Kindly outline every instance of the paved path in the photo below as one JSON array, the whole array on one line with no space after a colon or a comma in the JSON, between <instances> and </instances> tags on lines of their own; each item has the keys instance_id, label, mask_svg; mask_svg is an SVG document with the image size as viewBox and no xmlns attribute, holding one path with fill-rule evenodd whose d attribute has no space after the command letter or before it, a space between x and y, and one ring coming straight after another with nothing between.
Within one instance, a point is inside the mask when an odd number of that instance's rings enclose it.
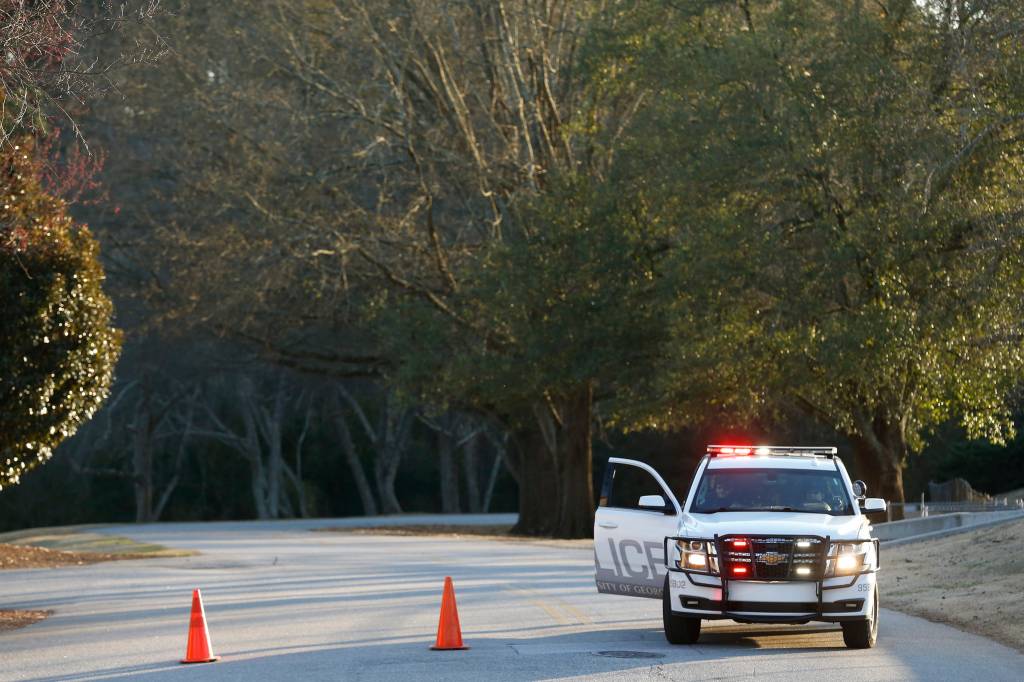
<instances>
[{"instance_id":1,"label":"paved path","mask_svg":"<svg viewBox=\"0 0 1024 682\"><path fill-rule=\"evenodd\" d=\"M1024 656L996 643L922 620L884 610L878 648L866 652L845 650L837 626L749 626L707 621L699 645L672 647L662 637L658 601L596 594L591 551L577 543L498 542L467 539L374 536L311 532L309 527L336 522L174 524L110 528L106 531L203 553L196 557L118 562L71 568L0 572L0 602L9 607L54 609L56 615L27 629L0 634L0 680L75 680L111 678L229 680L398 680L671 679L954 680L1019 680L1024 678ZM184 647L192 587L202 587L214 646L223 661L205 666L178 666ZM467 651L431 652L444 575L453 575Z\"/></svg>"}]
</instances>

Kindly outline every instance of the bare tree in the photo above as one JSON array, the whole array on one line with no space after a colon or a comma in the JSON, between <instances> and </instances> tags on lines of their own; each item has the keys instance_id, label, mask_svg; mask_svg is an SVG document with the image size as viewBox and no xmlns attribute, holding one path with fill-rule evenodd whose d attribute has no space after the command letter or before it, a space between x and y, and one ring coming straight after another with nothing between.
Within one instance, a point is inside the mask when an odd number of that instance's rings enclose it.
<instances>
[{"instance_id":1,"label":"bare tree","mask_svg":"<svg viewBox=\"0 0 1024 682\"><path fill-rule=\"evenodd\" d=\"M341 447L342 452L361 501L364 514L369 516L378 515L378 506L352 435L348 422L348 418L341 404L339 392L333 389L329 391L330 399L330 419Z\"/></svg>"},{"instance_id":2,"label":"bare tree","mask_svg":"<svg viewBox=\"0 0 1024 682\"><path fill-rule=\"evenodd\" d=\"M294 516L296 511L285 484L290 483L297 498L300 511L304 505L301 482L294 469L284 456L285 442L284 423L289 404L289 388L284 373L279 370L269 380L262 383L249 376L233 378L234 391L230 398L217 404L203 403L205 418L202 426L194 430L195 435L214 439L233 449L247 461L249 467L251 494L257 516L262 519ZM301 442L297 447L297 453L301 453Z\"/></svg>"},{"instance_id":3,"label":"bare tree","mask_svg":"<svg viewBox=\"0 0 1024 682\"><path fill-rule=\"evenodd\" d=\"M499 436L489 430L485 430L484 433L494 450L494 456L480 510L484 513L489 513L491 506L494 492L501 470L505 464L505 457L507 449L508 437L507 432L503 432Z\"/></svg>"},{"instance_id":4,"label":"bare tree","mask_svg":"<svg viewBox=\"0 0 1024 682\"><path fill-rule=\"evenodd\" d=\"M133 2L75 2L71 0L4 0L0 5L0 136L0 145L8 145L13 135L21 132L42 133L47 131L52 120L68 126L81 138L76 115L85 99L93 97L110 86L105 75L117 64L155 58L159 52L139 44L121 45L115 53L104 59L97 57L87 45L109 37L127 22L142 23L152 18L159 5L159 0L137 0ZM112 52L109 44L104 51Z\"/></svg>"},{"instance_id":5,"label":"bare tree","mask_svg":"<svg viewBox=\"0 0 1024 682\"><path fill-rule=\"evenodd\" d=\"M523 219L520 205L546 190L551 176L572 173L600 179L608 167L620 135L642 98L627 87L594 87L581 74L581 46L589 29L614 4L601 1L355 0L309 3L286 0L278 3L236 2L209 7L188 2L158 25L174 46L158 86L128 94L128 121L136 131L160 131L164 146L153 155L173 177L173 191L159 195L165 209L144 240L120 240L156 250L165 270L148 283L168 319L188 319L256 345L278 363L340 378L386 374L419 348L390 349L387 358L364 313L406 297L421 301L467 336L501 350L514 343L499 328L482 325L470 313L477 302L465 298L461 274L473 270L487 246L530 235L540 228ZM557 437L539 441L555 448L550 456L524 458L519 472L531 480L552 475L558 483L556 506L525 514L521 531L543 530L529 519L556 517L564 535L590 532L592 508L589 436L594 388L586 382L567 395L536 395L536 409L548 412ZM441 399L457 408L495 411L495 405L462 404L468 393L449 389ZM429 378L418 377L409 384L418 391ZM392 465L378 462L383 481ZM529 493L521 503L540 502Z\"/></svg>"},{"instance_id":6,"label":"bare tree","mask_svg":"<svg viewBox=\"0 0 1024 682\"><path fill-rule=\"evenodd\" d=\"M459 464L461 459L464 470L467 494L467 507L470 512L477 513L481 510L479 475L477 468L477 439L483 429L482 425L465 413L450 411L437 417L431 417L424 414L420 414L420 420L436 434L440 485L441 506L444 513L459 513L463 507L460 501L460 487ZM462 457L458 457L461 449Z\"/></svg>"},{"instance_id":7,"label":"bare tree","mask_svg":"<svg viewBox=\"0 0 1024 682\"><path fill-rule=\"evenodd\" d=\"M415 417L415 411L408 407L401 405L392 391L385 391L380 409L380 414L375 424L369 417L363 406L346 387L339 385L337 391L350 408L352 413L374 450L374 481L380 505L380 511L385 514L402 513L402 507L395 493L395 482L403 453L406 446ZM350 435L344 442L346 450L352 447ZM349 433L346 425L344 433Z\"/></svg>"},{"instance_id":8,"label":"bare tree","mask_svg":"<svg viewBox=\"0 0 1024 682\"><path fill-rule=\"evenodd\" d=\"M117 385L109 403L75 441L76 456L70 458L77 474L128 479L132 484L136 523L159 521L180 482L192 440L198 394L198 390L155 369L142 367L136 379ZM94 462L100 454L112 455L116 466L96 466ZM175 441L176 445L169 449L166 443Z\"/></svg>"}]
</instances>

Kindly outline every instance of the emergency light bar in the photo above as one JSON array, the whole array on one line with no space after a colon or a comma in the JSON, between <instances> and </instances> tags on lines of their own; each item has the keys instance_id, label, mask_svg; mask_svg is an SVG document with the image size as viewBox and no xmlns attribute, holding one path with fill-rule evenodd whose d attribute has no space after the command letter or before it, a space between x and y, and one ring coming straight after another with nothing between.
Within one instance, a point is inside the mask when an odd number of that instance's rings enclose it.
<instances>
[{"instance_id":1,"label":"emergency light bar","mask_svg":"<svg viewBox=\"0 0 1024 682\"><path fill-rule=\"evenodd\" d=\"M721 445L707 445L707 454L711 457L730 456L822 456L832 459L837 453L837 448L833 446L743 446Z\"/></svg>"}]
</instances>

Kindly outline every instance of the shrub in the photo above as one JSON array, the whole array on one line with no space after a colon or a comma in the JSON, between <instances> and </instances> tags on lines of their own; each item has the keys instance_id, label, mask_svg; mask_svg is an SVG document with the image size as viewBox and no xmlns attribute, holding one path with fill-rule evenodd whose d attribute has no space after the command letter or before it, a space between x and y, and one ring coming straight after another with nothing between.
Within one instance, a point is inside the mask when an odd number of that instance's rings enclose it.
<instances>
[{"instance_id":1,"label":"shrub","mask_svg":"<svg viewBox=\"0 0 1024 682\"><path fill-rule=\"evenodd\" d=\"M0 488L17 483L22 474L49 459L54 448L91 417L107 395L120 346L120 333L111 326L112 303L102 290L104 275L98 256L98 244L85 225L74 223L64 200L47 191L43 184L45 154L38 154L31 138L0 147L0 348Z\"/></svg>"}]
</instances>

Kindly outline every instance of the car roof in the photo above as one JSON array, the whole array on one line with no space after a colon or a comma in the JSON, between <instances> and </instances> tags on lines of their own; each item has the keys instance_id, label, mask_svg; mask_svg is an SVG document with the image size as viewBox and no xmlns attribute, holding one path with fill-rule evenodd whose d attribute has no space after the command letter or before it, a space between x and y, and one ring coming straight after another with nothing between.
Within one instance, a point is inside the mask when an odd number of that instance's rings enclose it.
<instances>
[{"instance_id":1,"label":"car roof","mask_svg":"<svg viewBox=\"0 0 1024 682\"><path fill-rule=\"evenodd\" d=\"M836 462L833 458L818 456L788 456L751 455L747 456L718 456L709 458L707 469L763 469L767 468L778 469L809 470L837 470Z\"/></svg>"}]
</instances>

